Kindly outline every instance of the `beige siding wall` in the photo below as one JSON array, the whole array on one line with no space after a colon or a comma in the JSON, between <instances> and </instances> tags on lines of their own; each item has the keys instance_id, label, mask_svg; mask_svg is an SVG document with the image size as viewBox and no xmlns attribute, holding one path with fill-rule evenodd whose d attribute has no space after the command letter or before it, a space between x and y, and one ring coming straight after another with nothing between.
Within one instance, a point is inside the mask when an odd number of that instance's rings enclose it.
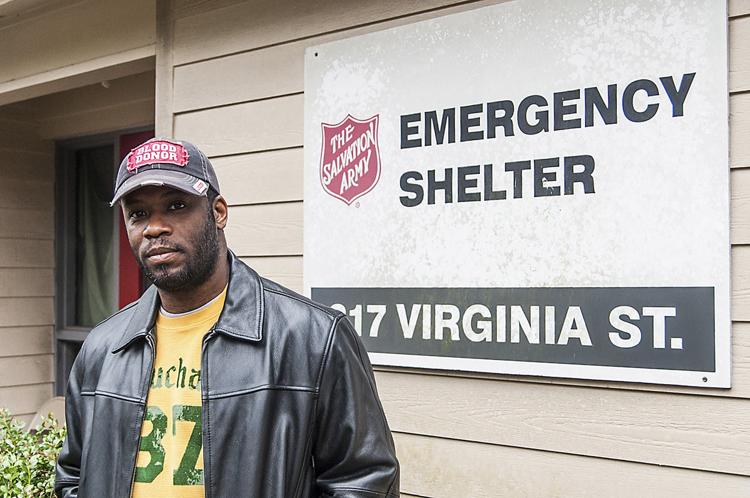
<instances>
[{"instance_id":1,"label":"beige siding wall","mask_svg":"<svg viewBox=\"0 0 750 498\"><path fill-rule=\"evenodd\" d=\"M381 396L394 434L403 468L402 491L417 496L492 496L661 497L750 496L750 177L750 1L734 0L729 3L732 220L733 389L715 390L493 375L475 375L379 368L376 375ZM303 172L303 59L304 47L496 2L366 0L317 2L258 0L253 2L172 0L160 13L159 25L165 27L161 55L167 66L158 73L160 115L156 132L196 141L212 158L231 209L227 234L230 246L260 273L298 290L302 288Z\"/></svg>"},{"instance_id":2,"label":"beige siding wall","mask_svg":"<svg viewBox=\"0 0 750 498\"><path fill-rule=\"evenodd\" d=\"M53 310L54 282L53 274L54 214L54 143L39 138L36 133L36 125L24 114L11 109L2 109L0 113L0 223L0 407L6 408L23 420L28 420L37 409L53 392Z\"/></svg>"},{"instance_id":3,"label":"beige siding wall","mask_svg":"<svg viewBox=\"0 0 750 498\"><path fill-rule=\"evenodd\" d=\"M45 139L57 140L141 127L152 126L154 122L155 96L155 72L151 70L146 72L106 81L106 87L99 83L48 95L12 105L33 117L37 124L37 135Z\"/></svg>"}]
</instances>

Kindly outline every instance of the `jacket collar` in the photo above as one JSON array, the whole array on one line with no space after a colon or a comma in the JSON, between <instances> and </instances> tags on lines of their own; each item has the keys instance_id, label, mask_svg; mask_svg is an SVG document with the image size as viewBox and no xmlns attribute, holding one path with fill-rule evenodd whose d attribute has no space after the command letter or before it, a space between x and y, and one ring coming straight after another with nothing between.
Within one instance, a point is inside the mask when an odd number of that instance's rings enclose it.
<instances>
[{"instance_id":1,"label":"jacket collar","mask_svg":"<svg viewBox=\"0 0 750 498\"><path fill-rule=\"evenodd\" d=\"M227 255L230 267L230 271L227 294L222 312L214 328L216 332L225 334L238 339L256 342L262 340L262 327L264 314L263 285L261 280L257 273L235 256L230 249ZM112 349L113 354L122 350L139 338L145 338L153 329L160 304L160 300L156 287L152 285L144 293L141 297L133 306L131 318L121 338Z\"/></svg>"}]
</instances>

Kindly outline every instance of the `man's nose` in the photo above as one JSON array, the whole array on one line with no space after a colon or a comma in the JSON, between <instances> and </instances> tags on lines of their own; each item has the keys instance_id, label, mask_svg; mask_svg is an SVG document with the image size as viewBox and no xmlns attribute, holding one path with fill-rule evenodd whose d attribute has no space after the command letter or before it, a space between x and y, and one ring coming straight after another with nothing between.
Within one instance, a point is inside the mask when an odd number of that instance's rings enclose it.
<instances>
[{"instance_id":1,"label":"man's nose","mask_svg":"<svg viewBox=\"0 0 750 498\"><path fill-rule=\"evenodd\" d=\"M152 214L149 218L147 226L144 229L143 235L147 238L157 238L163 235L167 235L171 234L171 227L165 221L163 217L156 214Z\"/></svg>"}]
</instances>

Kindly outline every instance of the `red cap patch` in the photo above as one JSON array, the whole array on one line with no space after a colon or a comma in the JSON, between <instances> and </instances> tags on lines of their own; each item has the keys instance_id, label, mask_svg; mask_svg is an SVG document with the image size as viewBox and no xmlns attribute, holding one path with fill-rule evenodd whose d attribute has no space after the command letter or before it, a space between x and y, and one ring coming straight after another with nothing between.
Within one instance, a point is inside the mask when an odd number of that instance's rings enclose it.
<instances>
[{"instance_id":1,"label":"red cap patch","mask_svg":"<svg viewBox=\"0 0 750 498\"><path fill-rule=\"evenodd\" d=\"M154 140L145 143L130 152L128 156L127 168L129 172L137 172L137 169L143 166L158 163L167 163L179 166L184 166L188 163L189 155L187 151L181 144L165 140Z\"/></svg>"}]
</instances>

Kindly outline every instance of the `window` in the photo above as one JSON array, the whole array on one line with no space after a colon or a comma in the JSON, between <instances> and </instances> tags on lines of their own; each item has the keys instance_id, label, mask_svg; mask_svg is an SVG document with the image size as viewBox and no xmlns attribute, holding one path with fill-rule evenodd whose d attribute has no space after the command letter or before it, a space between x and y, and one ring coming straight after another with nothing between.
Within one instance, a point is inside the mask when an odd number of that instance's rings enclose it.
<instances>
[{"instance_id":1,"label":"window","mask_svg":"<svg viewBox=\"0 0 750 498\"><path fill-rule=\"evenodd\" d=\"M57 393L63 395L72 364L91 328L126 304L138 298L143 289L143 280L137 265L130 251L119 208L109 208L115 178L121 157L141 142L153 136L153 131L93 137L60 143L57 148L56 205L56 350Z\"/></svg>"}]
</instances>

